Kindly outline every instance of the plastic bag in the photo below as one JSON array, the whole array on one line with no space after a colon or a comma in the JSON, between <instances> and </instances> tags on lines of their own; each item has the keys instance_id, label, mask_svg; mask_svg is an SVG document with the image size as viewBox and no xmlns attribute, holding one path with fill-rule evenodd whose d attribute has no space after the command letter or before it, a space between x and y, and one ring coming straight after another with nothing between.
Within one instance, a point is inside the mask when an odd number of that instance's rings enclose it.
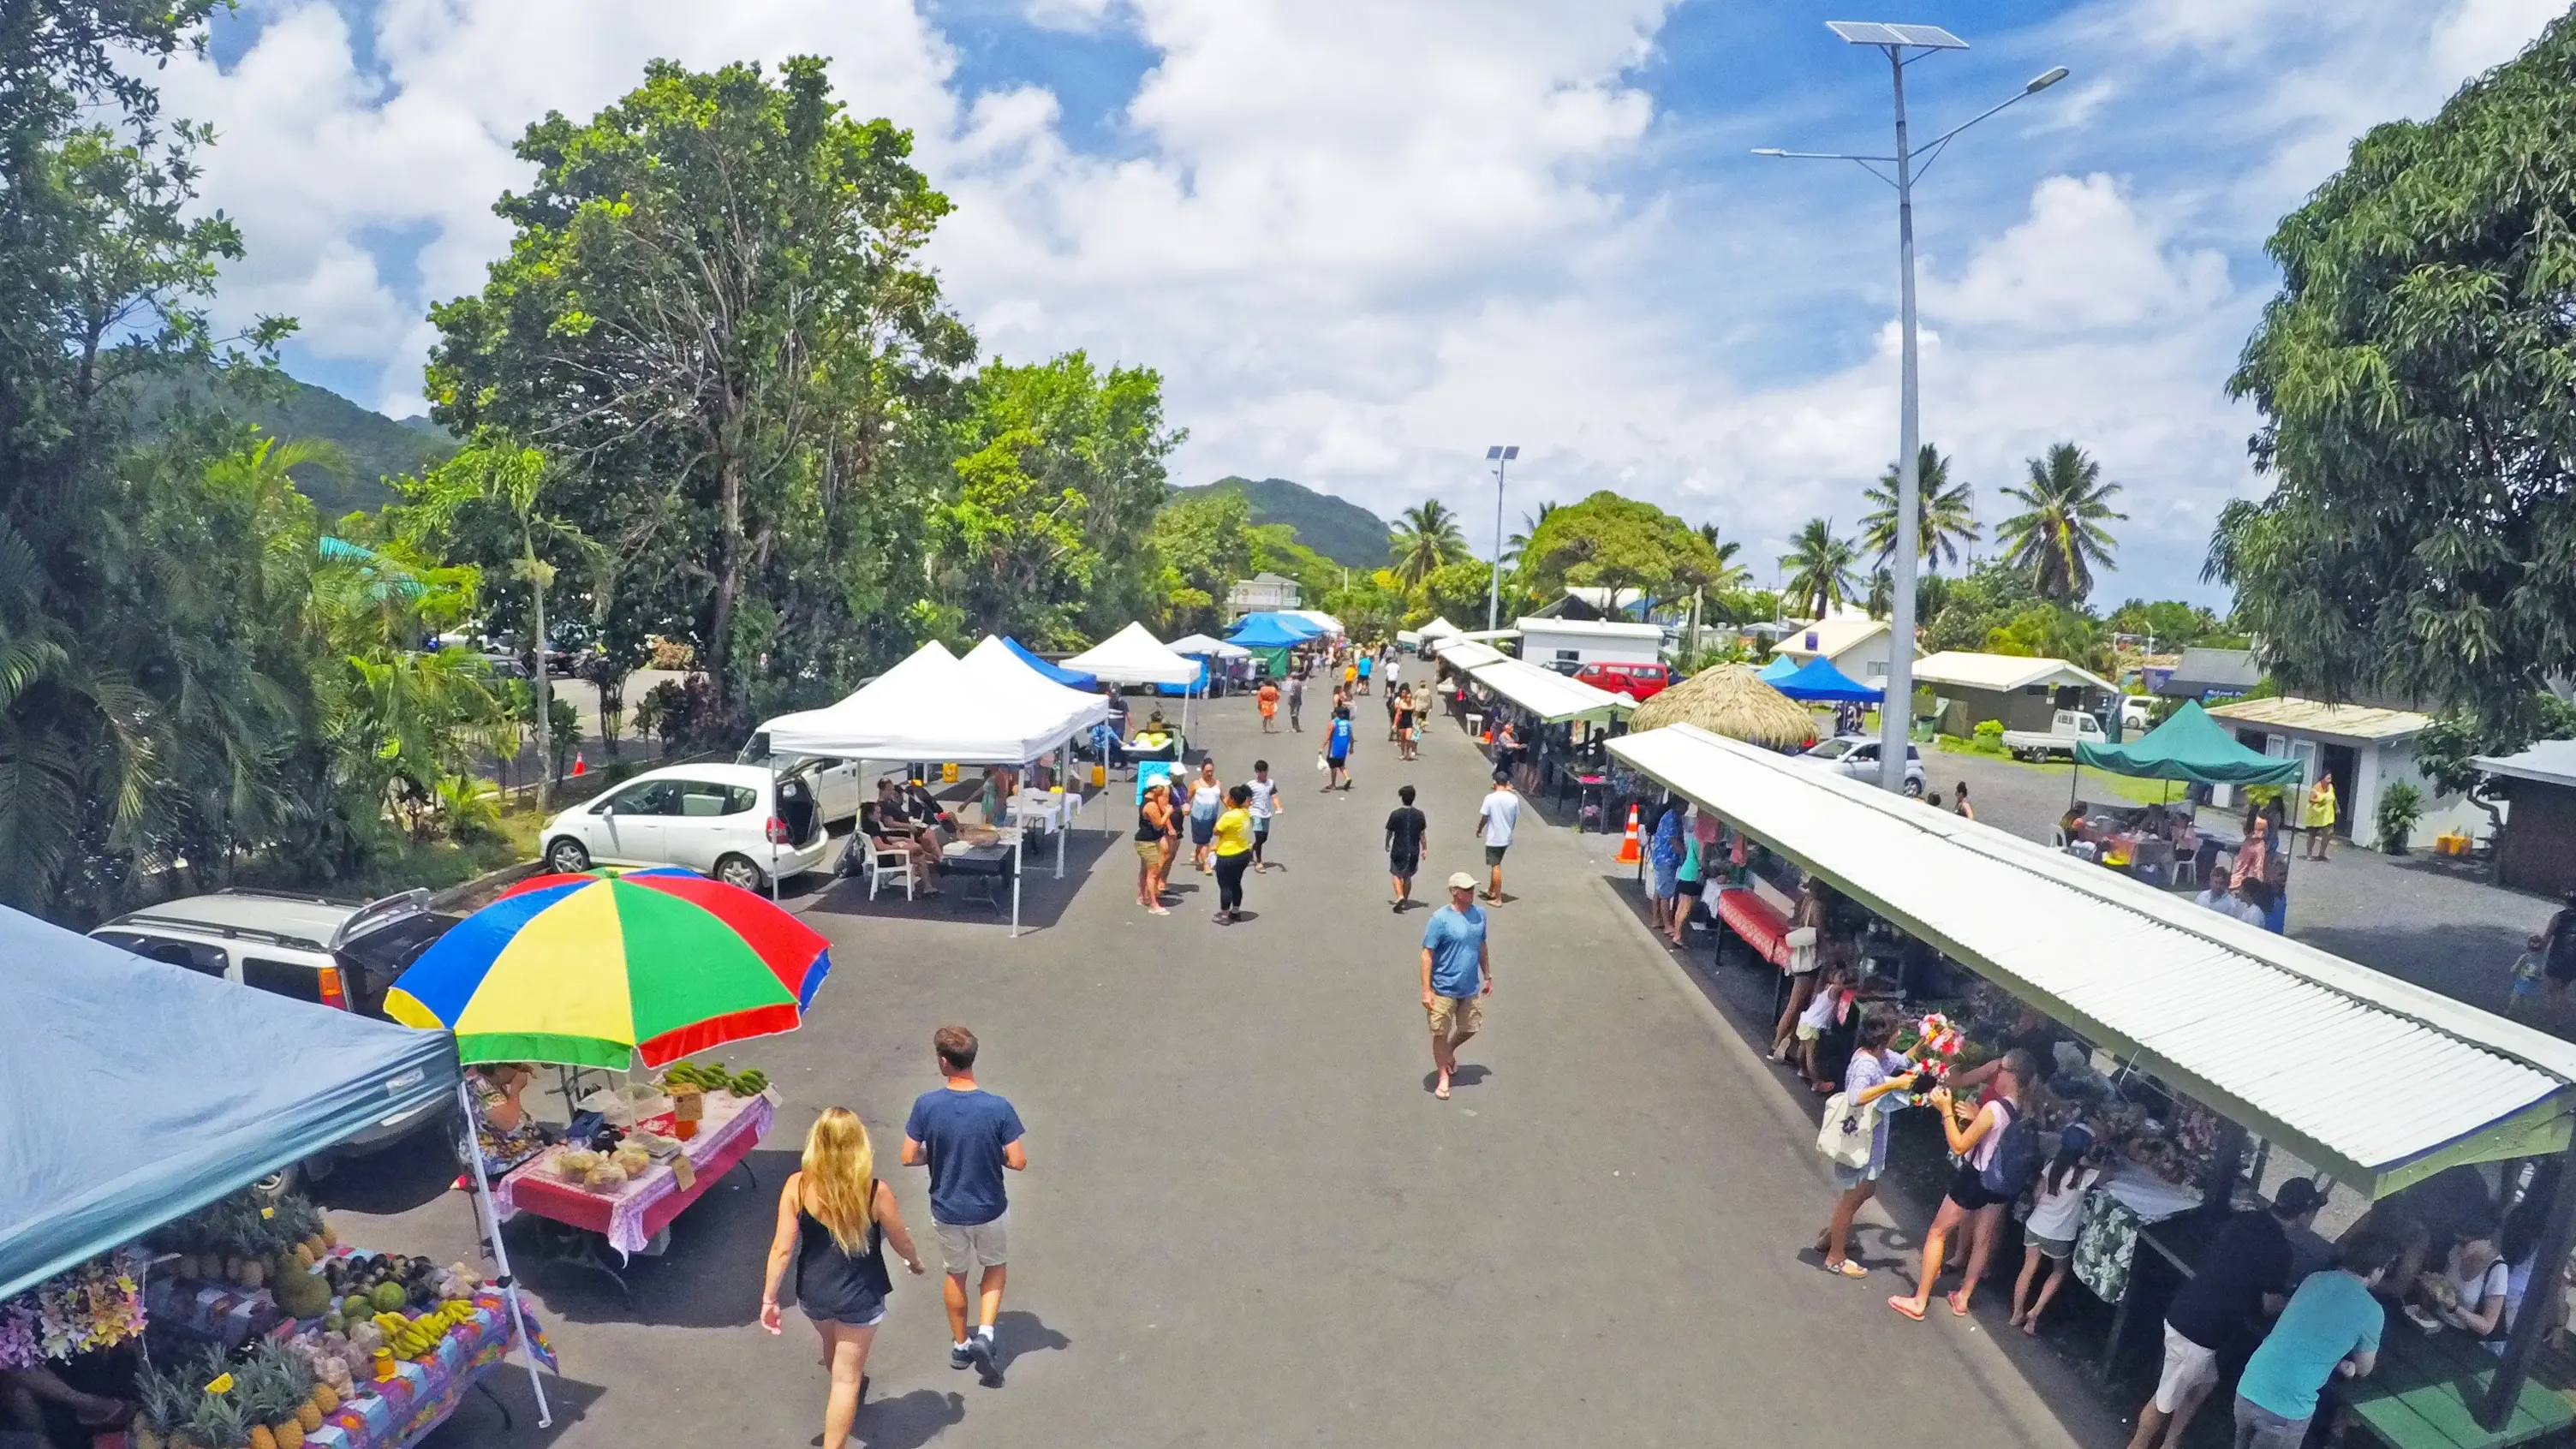
<instances>
[{"instance_id":1,"label":"plastic bag","mask_svg":"<svg viewBox=\"0 0 2576 1449\"><path fill-rule=\"evenodd\" d=\"M671 1111L672 1105L659 1089L647 1083L627 1083L596 1089L579 1100L579 1107L585 1110L598 1112L605 1123L623 1129L631 1129L640 1120Z\"/></svg>"}]
</instances>

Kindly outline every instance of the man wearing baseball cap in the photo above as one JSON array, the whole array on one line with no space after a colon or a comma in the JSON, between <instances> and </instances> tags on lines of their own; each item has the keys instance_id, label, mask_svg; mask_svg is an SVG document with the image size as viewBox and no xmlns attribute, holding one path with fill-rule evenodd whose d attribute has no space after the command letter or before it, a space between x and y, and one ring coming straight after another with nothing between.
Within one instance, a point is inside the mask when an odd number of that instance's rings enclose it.
<instances>
[{"instance_id":1,"label":"man wearing baseball cap","mask_svg":"<svg viewBox=\"0 0 2576 1449\"><path fill-rule=\"evenodd\" d=\"M2165 1361L2154 1396L2141 1408L2130 1449L2178 1448L2193 1416L2220 1378L2220 1356L2259 1336L2258 1324L2281 1311L2289 1292L2294 1253L2289 1233L2311 1228L2327 1196L2309 1179L2293 1178L2282 1184L2269 1211L2235 1213L2203 1255L2191 1281L2178 1290L2167 1307L2164 1324Z\"/></svg>"},{"instance_id":2,"label":"man wearing baseball cap","mask_svg":"<svg viewBox=\"0 0 2576 1449\"><path fill-rule=\"evenodd\" d=\"M1445 1101L1450 1096L1457 1051L1483 1025L1483 998L1494 991L1487 937L1487 915L1476 902L1476 879L1463 871L1448 878L1450 904L1434 912L1427 922L1420 962L1422 999L1428 1018L1437 1077L1435 1096Z\"/></svg>"}]
</instances>

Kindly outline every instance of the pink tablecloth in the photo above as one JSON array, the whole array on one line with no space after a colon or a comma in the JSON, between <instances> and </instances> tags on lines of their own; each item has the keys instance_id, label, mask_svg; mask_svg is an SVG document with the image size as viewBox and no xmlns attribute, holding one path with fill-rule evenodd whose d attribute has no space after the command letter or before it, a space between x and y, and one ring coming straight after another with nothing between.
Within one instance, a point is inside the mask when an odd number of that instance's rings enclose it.
<instances>
[{"instance_id":1,"label":"pink tablecloth","mask_svg":"<svg viewBox=\"0 0 2576 1449\"><path fill-rule=\"evenodd\" d=\"M612 1246L629 1255L642 1251L654 1235L766 1137L774 1121L774 1107L766 1095L743 1098L723 1093L709 1095L698 1135L681 1145L696 1173L694 1186L683 1191L672 1164L658 1162L614 1193L593 1191L559 1178L551 1165L564 1146L551 1146L495 1183L493 1189L498 1216L505 1220L523 1211L605 1235Z\"/></svg>"}]
</instances>

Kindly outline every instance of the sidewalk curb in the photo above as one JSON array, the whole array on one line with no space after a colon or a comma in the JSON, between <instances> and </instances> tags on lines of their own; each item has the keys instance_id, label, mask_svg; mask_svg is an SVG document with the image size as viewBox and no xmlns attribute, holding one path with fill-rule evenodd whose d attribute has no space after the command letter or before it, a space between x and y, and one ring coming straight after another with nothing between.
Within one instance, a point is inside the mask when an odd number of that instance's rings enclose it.
<instances>
[{"instance_id":1,"label":"sidewalk curb","mask_svg":"<svg viewBox=\"0 0 2576 1449\"><path fill-rule=\"evenodd\" d=\"M502 888L539 873L545 864L541 859L533 859L506 866L432 893L429 901L434 909L450 910L472 904Z\"/></svg>"}]
</instances>

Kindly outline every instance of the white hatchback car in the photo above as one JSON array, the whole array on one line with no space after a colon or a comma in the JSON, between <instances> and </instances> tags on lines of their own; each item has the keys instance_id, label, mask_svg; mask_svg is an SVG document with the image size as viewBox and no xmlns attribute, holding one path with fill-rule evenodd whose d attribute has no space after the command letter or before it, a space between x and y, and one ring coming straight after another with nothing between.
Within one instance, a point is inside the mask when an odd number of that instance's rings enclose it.
<instances>
[{"instance_id":1,"label":"white hatchback car","mask_svg":"<svg viewBox=\"0 0 2576 1449\"><path fill-rule=\"evenodd\" d=\"M628 866L672 865L694 870L745 889L765 890L773 873L782 879L820 867L832 845L808 781L799 775L777 776L757 766L709 763L656 769L637 776L597 800L565 810L549 821L542 832L543 857L550 870L569 874L588 870L594 863Z\"/></svg>"}]
</instances>

